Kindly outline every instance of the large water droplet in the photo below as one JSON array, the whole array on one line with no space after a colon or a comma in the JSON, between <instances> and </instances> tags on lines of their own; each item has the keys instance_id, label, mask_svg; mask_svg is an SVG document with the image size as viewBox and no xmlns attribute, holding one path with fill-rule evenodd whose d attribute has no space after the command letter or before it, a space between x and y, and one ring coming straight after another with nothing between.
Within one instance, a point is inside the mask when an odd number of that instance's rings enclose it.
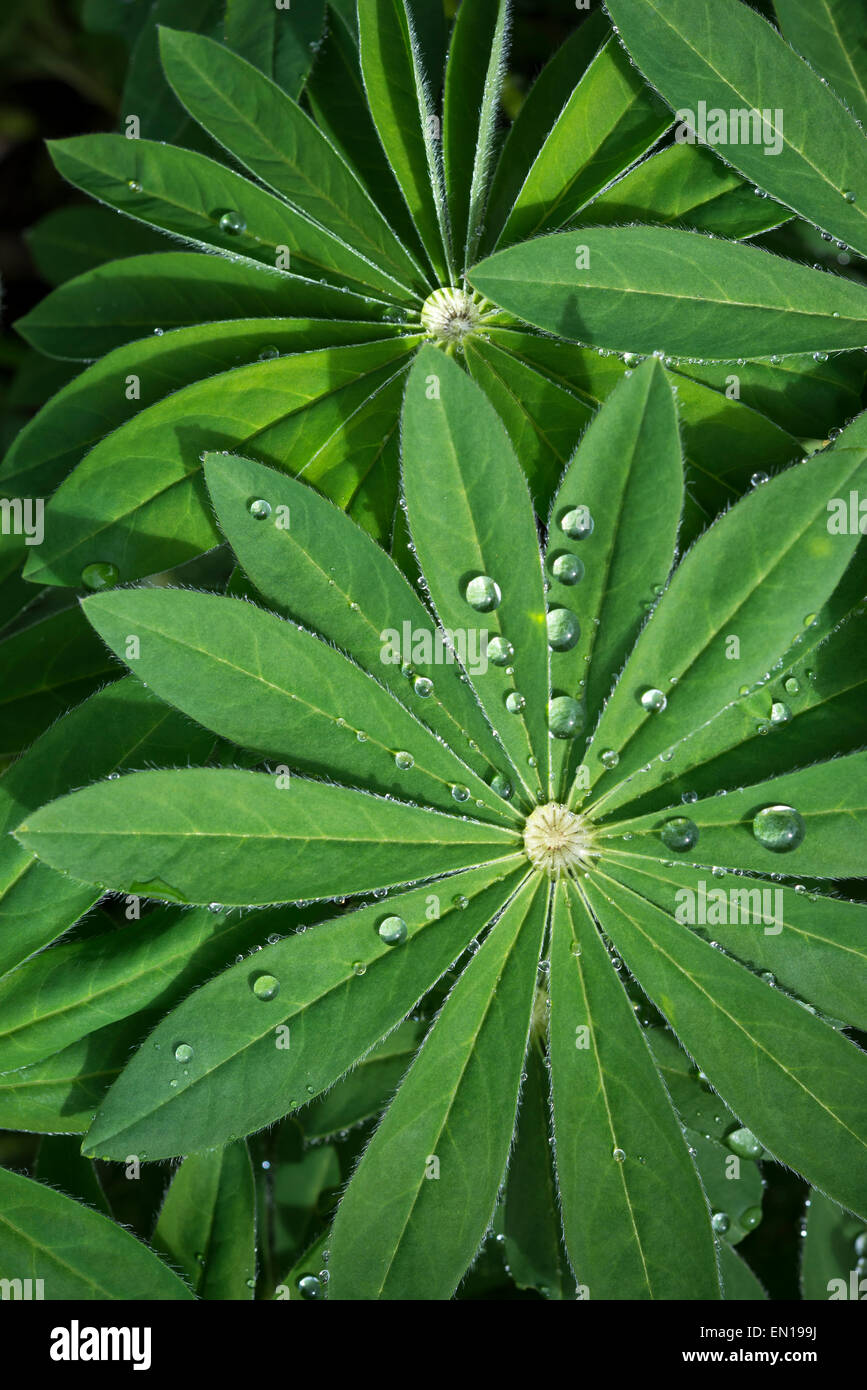
<instances>
[{"instance_id":1,"label":"large water droplet","mask_svg":"<svg viewBox=\"0 0 867 1390\"><path fill-rule=\"evenodd\" d=\"M513 691L508 693L505 699L505 703L507 710L511 713L520 713L526 705L526 699L519 691Z\"/></svg>"},{"instance_id":2,"label":"large water droplet","mask_svg":"<svg viewBox=\"0 0 867 1390\"><path fill-rule=\"evenodd\" d=\"M788 705L781 701L777 701L772 704L770 719L772 724L779 725L788 722L791 718L791 711Z\"/></svg>"},{"instance_id":3,"label":"large water droplet","mask_svg":"<svg viewBox=\"0 0 867 1390\"><path fill-rule=\"evenodd\" d=\"M407 922L399 916L392 915L383 919L378 925L378 933L381 939L388 945L396 945L402 943L407 937Z\"/></svg>"},{"instance_id":4,"label":"large water droplet","mask_svg":"<svg viewBox=\"0 0 867 1390\"><path fill-rule=\"evenodd\" d=\"M713 1214L711 1223L714 1231L718 1234L724 1234L730 1229L730 1218L726 1213L721 1211Z\"/></svg>"},{"instance_id":5,"label":"large water droplet","mask_svg":"<svg viewBox=\"0 0 867 1390\"><path fill-rule=\"evenodd\" d=\"M514 649L513 644L501 636L495 636L488 641L486 650L488 659L498 666L506 666L514 656Z\"/></svg>"},{"instance_id":6,"label":"large water droplet","mask_svg":"<svg viewBox=\"0 0 867 1390\"><path fill-rule=\"evenodd\" d=\"M549 704L549 729L555 737L565 739L574 737L583 728L584 720L584 710L579 701L567 696L559 696L552 699Z\"/></svg>"},{"instance_id":7,"label":"large water droplet","mask_svg":"<svg viewBox=\"0 0 867 1390\"><path fill-rule=\"evenodd\" d=\"M662 691L656 688L647 688L640 696L640 702L642 706L646 711L656 713L664 711L667 705L667 697Z\"/></svg>"},{"instance_id":8,"label":"large water droplet","mask_svg":"<svg viewBox=\"0 0 867 1390\"><path fill-rule=\"evenodd\" d=\"M119 572L118 567L109 562L94 562L84 567L81 574L81 579L84 586L93 591L97 591L112 587L118 582Z\"/></svg>"},{"instance_id":9,"label":"large water droplet","mask_svg":"<svg viewBox=\"0 0 867 1390\"><path fill-rule=\"evenodd\" d=\"M479 611L487 612L495 609L499 606L502 596L501 591L497 583L489 575L478 575L469 580L465 588L465 597L470 606Z\"/></svg>"},{"instance_id":10,"label":"large water droplet","mask_svg":"<svg viewBox=\"0 0 867 1390\"><path fill-rule=\"evenodd\" d=\"M754 817L752 827L755 838L765 848L776 853L790 852L795 849L803 842L806 832L806 826L803 818L795 808L787 805L778 804L763 808Z\"/></svg>"},{"instance_id":11,"label":"large water droplet","mask_svg":"<svg viewBox=\"0 0 867 1390\"><path fill-rule=\"evenodd\" d=\"M304 1275L299 1278L296 1286L303 1299L310 1301L319 1300L324 1297L324 1292L320 1279L314 1275Z\"/></svg>"},{"instance_id":12,"label":"large water droplet","mask_svg":"<svg viewBox=\"0 0 867 1390\"><path fill-rule=\"evenodd\" d=\"M363 976L366 972L367 967L366 963L360 960L352 961L352 971L357 976Z\"/></svg>"},{"instance_id":13,"label":"large water droplet","mask_svg":"<svg viewBox=\"0 0 867 1390\"><path fill-rule=\"evenodd\" d=\"M699 830L695 823L687 817L679 816L666 821L662 827L660 833L662 841L668 848L679 852L683 852L694 847L699 838Z\"/></svg>"},{"instance_id":14,"label":"large water droplet","mask_svg":"<svg viewBox=\"0 0 867 1390\"><path fill-rule=\"evenodd\" d=\"M270 974L261 974L254 979L251 987L255 996L262 1001L268 1001L276 997L279 992L280 984L276 977Z\"/></svg>"},{"instance_id":15,"label":"large water droplet","mask_svg":"<svg viewBox=\"0 0 867 1390\"><path fill-rule=\"evenodd\" d=\"M557 555L552 564L551 570L556 579L561 583L568 586L576 584L584 577L585 567L582 561L577 556L567 553Z\"/></svg>"},{"instance_id":16,"label":"large water droplet","mask_svg":"<svg viewBox=\"0 0 867 1390\"><path fill-rule=\"evenodd\" d=\"M491 781L491 788L496 794L504 799L510 799L513 794L513 788L509 780L501 773L496 773Z\"/></svg>"},{"instance_id":17,"label":"large water droplet","mask_svg":"<svg viewBox=\"0 0 867 1390\"><path fill-rule=\"evenodd\" d=\"M580 625L577 616L566 608L554 608L548 612L546 621L549 646L556 651L566 651L574 648L580 638Z\"/></svg>"},{"instance_id":18,"label":"large water droplet","mask_svg":"<svg viewBox=\"0 0 867 1390\"><path fill-rule=\"evenodd\" d=\"M250 516L257 520L266 520L271 514L272 509L270 503L263 499L254 499L249 504L248 509Z\"/></svg>"},{"instance_id":19,"label":"large water droplet","mask_svg":"<svg viewBox=\"0 0 867 1390\"><path fill-rule=\"evenodd\" d=\"M626 1159L626 1154L624 1150L618 1147L615 1147L612 1152L612 1156L617 1162L622 1162Z\"/></svg>"},{"instance_id":20,"label":"large water droplet","mask_svg":"<svg viewBox=\"0 0 867 1390\"><path fill-rule=\"evenodd\" d=\"M592 532L594 528L594 521L587 507L582 505L567 511L560 519L559 524L562 531L573 540L585 540Z\"/></svg>"},{"instance_id":21,"label":"large water droplet","mask_svg":"<svg viewBox=\"0 0 867 1390\"><path fill-rule=\"evenodd\" d=\"M191 1060L194 1054L194 1050L192 1046L186 1043L181 1042L176 1045L174 1049L174 1056L177 1061L182 1063Z\"/></svg>"},{"instance_id":22,"label":"large water droplet","mask_svg":"<svg viewBox=\"0 0 867 1390\"><path fill-rule=\"evenodd\" d=\"M460 803L466 802L470 796L469 788L461 784L453 784L450 789L452 798L456 801Z\"/></svg>"},{"instance_id":23,"label":"large water droplet","mask_svg":"<svg viewBox=\"0 0 867 1390\"><path fill-rule=\"evenodd\" d=\"M410 770L414 765L414 757L408 752L403 749L395 753L394 759L396 767L400 770Z\"/></svg>"},{"instance_id":24,"label":"large water droplet","mask_svg":"<svg viewBox=\"0 0 867 1390\"><path fill-rule=\"evenodd\" d=\"M619 755L615 750L607 749L600 753L600 760L605 768L610 770L615 768L619 763Z\"/></svg>"},{"instance_id":25,"label":"large water droplet","mask_svg":"<svg viewBox=\"0 0 867 1390\"><path fill-rule=\"evenodd\" d=\"M724 1141L727 1147L735 1154L746 1159L756 1159L760 1157L763 1151L763 1145L748 1128L740 1127L726 1135Z\"/></svg>"},{"instance_id":26,"label":"large water droplet","mask_svg":"<svg viewBox=\"0 0 867 1390\"><path fill-rule=\"evenodd\" d=\"M423 698L429 697L433 692L434 686L433 682L430 678L423 676L416 676L413 682L413 689L416 695Z\"/></svg>"},{"instance_id":27,"label":"large water droplet","mask_svg":"<svg viewBox=\"0 0 867 1390\"><path fill-rule=\"evenodd\" d=\"M247 224L245 218L238 212L234 210L229 210L222 214L219 220L219 227L222 232L234 235L242 234L246 229Z\"/></svg>"}]
</instances>

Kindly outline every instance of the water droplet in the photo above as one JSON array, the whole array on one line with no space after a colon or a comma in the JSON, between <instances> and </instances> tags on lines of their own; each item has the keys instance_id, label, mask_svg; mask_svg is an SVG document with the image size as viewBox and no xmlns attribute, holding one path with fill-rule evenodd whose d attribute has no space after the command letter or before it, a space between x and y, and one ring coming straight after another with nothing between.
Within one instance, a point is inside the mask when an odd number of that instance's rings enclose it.
<instances>
[{"instance_id":1,"label":"water droplet","mask_svg":"<svg viewBox=\"0 0 867 1390\"><path fill-rule=\"evenodd\" d=\"M776 977L771 971L762 972L760 977L764 983L772 987L776 986Z\"/></svg>"},{"instance_id":2,"label":"water droplet","mask_svg":"<svg viewBox=\"0 0 867 1390\"><path fill-rule=\"evenodd\" d=\"M487 650L488 659L498 666L506 666L514 656L514 648L511 642L500 636L495 636L488 641Z\"/></svg>"},{"instance_id":3,"label":"water droplet","mask_svg":"<svg viewBox=\"0 0 867 1390\"><path fill-rule=\"evenodd\" d=\"M394 759L396 767L401 770L410 770L414 765L414 757L408 752L404 750L400 750L394 754Z\"/></svg>"},{"instance_id":4,"label":"water droplet","mask_svg":"<svg viewBox=\"0 0 867 1390\"><path fill-rule=\"evenodd\" d=\"M299 1278L296 1286L303 1299L310 1301L322 1299L324 1297L324 1293L321 1282L317 1276L312 1275L304 1275Z\"/></svg>"},{"instance_id":5,"label":"water droplet","mask_svg":"<svg viewBox=\"0 0 867 1390\"><path fill-rule=\"evenodd\" d=\"M566 553L557 556L554 560L551 567L552 573L559 582L568 586L576 584L584 577L585 567L582 561L575 555Z\"/></svg>"},{"instance_id":6,"label":"water droplet","mask_svg":"<svg viewBox=\"0 0 867 1390\"><path fill-rule=\"evenodd\" d=\"M612 1156L616 1162L622 1162L626 1159L626 1154L624 1150L618 1147L615 1147L612 1152Z\"/></svg>"},{"instance_id":7,"label":"water droplet","mask_svg":"<svg viewBox=\"0 0 867 1390\"><path fill-rule=\"evenodd\" d=\"M257 520L266 520L271 514L272 509L270 503L263 499L254 499L249 503L248 510L250 515Z\"/></svg>"},{"instance_id":8,"label":"water droplet","mask_svg":"<svg viewBox=\"0 0 867 1390\"><path fill-rule=\"evenodd\" d=\"M368 736L364 730L358 730L356 734L356 738L358 742L363 743L368 741Z\"/></svg>"},{"instance_id":9,"label":"water droplet","mask_svg":"<svg viewBox=\"0 0 867 1390\"><path fill-rule=\"evenodd\" d=\"M501 773L496 773L491 780L491 788L496 794L504 799L510 799L513 794L513 788L509 780Z\"/></svg>"},{"instance_id":10,"label":"water droplet","mask_svg":"<svg viewBox=\"0 0 867 1390\"><path fill-rule=\"evenodd\" d=\"M656 688L649 688L644 690L640 697L640 702L643 708L649 712L660 712L664 711L667 705L667 697L662 691Z\"/></svg>"},{"instance_id":11,"label":"water droplet","mask_svg":"<svg viewBox=\"0 0 867 1390\"><path fill-rule=\"evenodd\" d=\"M820 362L824 362L828 360L829 356L828 352L818 351L813 354L813 360Z\"/></svg>"},{"instance_id":12,"label":"water droplet","mask_svg":"<svg viewBox=\"0 0 867 1390\"><path fill-rule=\"evenodd\" d=\"M769 480L769 476L766 472L759 471L752 473L750 480L751 486L755 488L766 484Z\"/></svg>"},{"instance_id":13,"label":"water droplet","mask_svg":"<svg viewBox=\"0 0 867 1390\"><path fill-rule=\"evenodd\" d=\"M279 356L279 348L274 345L267 345L262 349L258 355L258 360L261 361L273 360Z\"/></svg>"},{"instance_id":14,"label":"water droplet","mask_svg":"<svg viewBox=\"0 0 867 1390\"><path fill-rule=\"evenodd\" d=\"M718 1234L724 1234L730 1229L730 1217L724 1212L715 1212L712 1217L712 1228Z\"/></svg>"},{"instance_id":15,"label":"water droplet","mask_svg":"<svg viewBox=\"0 0 867 1390\"><path fill-rule=\"evenodd\" d=\"M594 528L594 521L587 507L582 505L567 511L560 519L559 524L561 529L570 539L583 540L590 536Z\"/></svg>"},{"instance_id":16,"label":"water droplet","mask_svg":"<svg viewBox=\"0 0 867 1390\"><path fill-rule=\"evenodd\" d=\"M116 565L109 562L94 562L84 567L81 574L82 584L90 590L97 591L112 587L119 581L119 571Z\"/></svg>"},{"instance_id":17,"label":"water droplet","mask_svg":"<svg viewBox=\"0 0 867 1390\"><path fill-rule=\"evenodd\" d=\"M867 1257L867 1230L859 1232L854 1241L854 1253L860 1258Z\"/></svg>"},{"instance_id":18,"label":"water droplet","mask_svg":"<svg viewBox=\"0 0 867 1390\"><path fill-rule=\"evenodd\" d=\"M584 710L579 701L567 696L559 696L552 699L549 703L549 728L554 737L565 739L574 737L584 726Z\"/></svg>"},{"instance_id":19,"label":"water droplet","mask_svg":"<svg viewBox=\"0 0 867 1390\"><path fill-rule=\"evenodd\" d=\"M367 967L366 963L360 960L352 961L352 967L353 973L357 976L363 976L366 972Z\"/></svg>"},{"instance_id":20,"label":"water droplet","mask_svg":"<svg viewBox=\"0 0 867 1390\"><path fill-rule=\"evenodd\" d=\"M416 695L422 698L427 698L433 693L434 687L433 681L429 678L424 676L416 676L413 682L413 689Z\"/></svg>"},{"instance_id":21,"label":"water droplet","mask_svg":"<svg viewBox=\"0 0 867 1390\"><path fill-rule=\"evenodd\" d=\"M741 1215L739 1219L739 1223L744 1229L749 1230L755 1229L761 1222L762 1218L762 1209L758 1206L754 1206L745 1210Z\"/></svg>"},{"instance_id":22,"label":"water droplet","mask_svg":"<svg viewBox=\"0 0 867 1390\"><path fill-rule=\"evenodd\" d=\"M174 1049L174 1056L177 1061L182 1063L191 1060L194 1054L194 1050L191 1045L182 1042L176 1045Z\"/></svg>"},{"instance_id":23,"label":"water droplet","mask_svg":"<svg viewBox=\"0 0 867 1390\"><path fill-rule=\"evenodd\" d=\"M695 803L698 799L698 795L696 791L691 790L683 793L681 797L682 803L689 804Z\"/></svg>"},{"instance_id":24,"label":"water droplet","mask_svg":"<svg viewBox=\"0 0 867 1390\"><path fill-rule=\"evenodd\" d=\"M580 637L580 625L576 615L566 608L555 608L548 611L546 622L549 646L556 651L567 651L575 647Z\"/></svg>"},{"instance_id":25,"label":"water droplet","mask_svg":"<svg viewBox=\"0 0 867 1390\"><path fill-rule=\"evenodd\" d=\"M452 905L459 910L465 910L469 905L469 900L465 895L457 894L452 899Z\"/></svg>"},{"instance_id":26,"label":"water droplet","mask_svg":"<svg viewBox=\"0 0 867 1390\"><path fill-rule=\"evenodd\" d=\"M763 1145L748 1128L740 1127L725 1136L724 1142L731 1151L740 1157L747 1159L756 1159L760 1157L763 1151Z\"/></svg>"},{"instance_id":27,"label":"water droplet","mask_svg":"<svg viewBox=\"0 0 867 1390\"><path fill-rule=\"evenodd\" d=\"M787 805L773 805L764 808L757 813L752 822L753 833L757 841L768 850L777 853L789 852L795 849L802 843L806 833L806 826L803 818L795 808Z\"/></svg>"},{"instance_id":28,"label":"water droplet","mask_svg":"<svg viewBox=\"0 0 867 1390\"><path fill-rule=\"evenodd\" d=\"M469 799L470 795L469 789L465 786L461 784L452 784L450 789L452 798L457 802L461 803L465 802Z\"/></svg>"},{"instance_id":29,"label":"water droplet","mask_svg":"<svg viewBox=\"0 0 867 1390\"><path fill-rule=\"evenodd\" d=\"M260 974L254 980L251 987L255 996L262 1001L268 1001L276 997L279 992L280 984L276 977L270 974Z\"/></svg>"},{"instance_id":30,"label":"water droplet","mask_svg":"<svg viewBox=\"0 0 867 1390\"><path fill-rule=\"evenodd\" d=\"M502 596L499 586L489 575L478 575L471 579L467 584L464 592L467 603L478 611L486 612L494 610L499 606Z\"/></svg>"},{"instance_id":31,"label":"water droplet","mask_svg":"<svg viewBox=\"0 0 867 1390\"><path fill-rule=\"evenodd\" d=\"M388 945L396 945L402 943L407 937L407 925L405 920L398 916L392 915L383 919L379 924L377 930L381 939Z\"/></svg>"},{"instance_id":32,"label":"water droplet","mask_svg":"<svg viewBox=\"0 0 867 1390\"><path fill-rule=\"evenodd\" d=\"M846 202L851 204L856 201L856 194L850 190L846 190L843 192L843 196Z\"/></svg>"},{"instance_id":33,"label":"water droplet","mask_svg":"<svg viewBox=\"0 0 867 1390\"><path fill-rule=\"evenodd\" d=\"M789 677L784 683L784 687L787 693L792 694L796 694L800 692L800 686L797 680L793 677Z\"/></svg>"},{"instance_id":34,"label":"water droplet","mask_svg":"<svg viewBox=\"0 0 867 1390\"><path fill-rule=\"evenodd\" d=\"M236 235L243 233L246 229L247 224L245 218L237 211L231 210L222 214L219 220L219 229L225 233Z\"/></svg>"},{"instance_id":35,"label":"water droplet","mask_svg":"<svg viewBox=\"0 0 867 1390\"><path fill-rule=\"evenodd\" d=\"M606 769L614 769L619 763L619 755L615 750L607 749L600 752L600 761Z\"/></svg>"},{"instance_id":36,"label":"water droplet","mask_svg":"<svg viewBox=\"0 0 867 1390\"><path fill-rule=\"evenodd\" d=\"M511 713L519 713L526 705L526 698L519 692L513 691L508 693L505 699L505 703L507 710Z\"/></svg>"},{"instance_id":37,"label":"water droplet","mask_svg":"<svg viewBox=\"0 0 867 1390\"><path fill-rule=\"evenodd\" d=\"M785 703L778 701L772 704L770 719L772 724L777 725L788 722L791 718L791 710Z\"/></svg>"},{"instance_id":38,"label":"water droplet","mask_svg":"<svg viewBox=\"0 0 867 1390\"><path fill-rule=\"evenodd\" d=\"M699 837L699 830L695 823L687 817L679 816L666 821L659 832L663 843L670 849L681 852L691 849L697 844Z\"/></svg>"}]
</instances>

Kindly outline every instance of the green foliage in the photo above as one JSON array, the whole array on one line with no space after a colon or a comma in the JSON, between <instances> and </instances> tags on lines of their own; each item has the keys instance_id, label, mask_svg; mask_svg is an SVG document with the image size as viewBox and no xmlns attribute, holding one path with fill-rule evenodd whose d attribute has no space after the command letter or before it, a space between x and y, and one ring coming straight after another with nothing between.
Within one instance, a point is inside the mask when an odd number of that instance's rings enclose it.
<instances>
[{"instance_id":1,"label":"green foliage","mask_svg":"<svg viewBox=\"0 0 867 1390\"><path fill-rule=\"evenodd\" d=\"M856 502L867 495L864 278L804 263L813 228L845 254L867 254L863 56L851 0L776 3L780 32L741 0L612 0L582 23L542 70L507 130L503 112L512 16L507 0L463 0L448 38L439 4L386 0L262 9L250 0L161 0L131 21L120 131L51 142L59 173L101 206L71 205L33 230L33 254L53 289L17 325L31 352L54 358L56 392L14 438L0 469L0 493L48 501L40 543L6 524L0 537L0 658L6 770L0 781L0 1125L44 1138L28 1177L0 1167L0 1273L45 1280L47 1298L436 1300L516 1294L560 1300L761 1300L767 1294L738 1246L760 1222L765 1178L776 1160L813 1184L801 1276L805 1298L827 1298L865 1256L865 908L847 895L865 872L865 550ZM735 140L683 143L682 116L702 103L769 110L780 155ZM132 1163L143 1182L111 1184Z\"/></svg>"}]
</instances>

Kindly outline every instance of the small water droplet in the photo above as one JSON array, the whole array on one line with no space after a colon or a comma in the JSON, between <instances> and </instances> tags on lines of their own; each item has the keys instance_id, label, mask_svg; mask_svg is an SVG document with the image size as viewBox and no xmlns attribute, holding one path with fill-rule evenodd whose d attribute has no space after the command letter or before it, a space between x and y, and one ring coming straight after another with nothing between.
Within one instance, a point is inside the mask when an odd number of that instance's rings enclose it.
<instances>
[{"instance_id":1,"label":"small water droplet","mask_svg":"<svg viewBox=\"0 0 867 1390\"><path fill-rule=\"evenodd\" d=\"M549 646L556 651L565 651L570 650L576 646L580 637L580 625L577 616L566 608L555 608L548 611L546 621Z\"/></svg>"},{"instance_id":2,"label":"small water droplet","mask_svg":"<svg viewBox=\"0 0 867 1390\"><path fill-rule=\"evenodd\" d=\"M585 567L580 558L568 553L557 555L552 564L551 569L556 579L564 585L571 586L577 583L584 577Z\"/></svg>"},{"instance_id":3,"label":"small water droplet","mask_svg":"<svg viewBox=\"0 0 867 1390\"><path fill-rule=\"evenodd\" d=\"M730 1218L726 1213L721 1211L713 1213L711 1225L714 1231L718 1234L724 1234L730 1229Z\"/></svg>"},{"instance_id":4,"label":"small water droplet","mask_svg":"<svg viewBox=\"0 0 867 1390\"><path fill-rule=\"evenodd\" d=\"M770 719L772 724L777 725L788 722L791 718L791 711L788 705L781 701L777 701L772 704Z\"/></svg>"},{"instance_id":5,"label":"small water droplet","mask_svg":"<svg viewBox=\"0 0 867 1390\"><path fill-rule=\"evenodd\" d=\"M301 1276L297 1281L297 1288L303 1299L310 1301L319 1300L324 1297L324 1293L321 1282L317 1276L311 1274Z\"/></svg>"},{"instance_id":6,"label":"small water droplet","mask_svg":"<svg viewBox=\"0 0 867 1390\"><path fill-rule=\"evenodd\" d=\"M495 773L491 781L491 789L499 796L504 799L510 799L513 794L513 787L509 780L501 773Z\"/></svg>"},{"instance_id":7,"label":"small water droplet","mask_svg":"<svg viewBox=\"0 0 867 1390\"><path fill-rule=\"evenodd\" d=\"M795 849L803 842L806 832L806 826L803 818L795 808L787 805L779 804L766 807L759 811L754 818L752 824L753 833L757 841L765 848L776 853L790 852Z\"/></svg>"},{"instance_id":8,"label":"small water droplet","mask_svg":"<svg viewBox=\"0 0 867 1390\"><path fill-rule=\"evenodd\" d=\"M457 894L452 899L452 905L459 910L465 910L469 905L469 900L465 895Z\"/></svg>"},{"instance_id":9,"label":"small water droplet","mask_svg":"<svg viewBox=\"0 0 867 1390\"><path fill-rule=\"evenodd\" d=\"M549 703L549 728L554 737L564 739L572 738L584 727L584 709L580 702L568 696L559 696L552 699Z\"/></svg>"},{"instance_id":10,"label":"small water droplet","mask_svg":"<svg viewBox=\"0 0 867 1390\"><path fill-rule=\"evenodd\" d=\"M400 750L394 754L395 765L400 770L410 770L414 765L414 757L408 752L404 750Z\"/></svg>"},{"instance_id":11,"label":"small water droplet","mask_svg":"<svg viewBox=\"0 0 867 1390\"><path fill-rule=\"evenodd\" d=\"M477 611L487 612L495 609L499 606L502 596L501 591L497 583L489 575L479 575L469 580L465 588L464 595L467 603Z\"/></svg>"},{"instance_id":12,"label":"small water droplet","mask_svg":"<svg viewBox=\"0 0 867 1390\"><path fill-rule=\"evenodd\" d=\"M486 650L488 659L498 666L506 666L514 656L514 648L511 642L500 636L495 636L488 641Z\"/></svg>"},{"instance_id":13,"label":"small water droplet","mask_svg":"<svg viewBox=\"0 0 867 1390\"><path fill-rule=\"evenodd\" d=\"M739 1127L725 1136L724 1142L731 1151L740 1157L747 1159L756 1159L760 1157L763 1151L763 1146L751 1131L744 1127Z\"/></svg>"},{"instance_id":14,"label":"small water droplet","mask_svg":"<svg viewBox=\"0 0 867 1390\"><path fill-rule=\"evenodd\" d=\"M418 675L413 681L413 689L416 695L422 698L427 698L433 693L434 687L433 681L427 677Z\"/></svg>"},{"instance_id":15,"label":"small water droplet","mask_svg":"<svg viewBox=\"0 0 867 1390\"><path fill-rule=\"evenodd\" d=\"M660 690L652 687L643 691L640 697L640 702L642 706L646 711L656 713L664 711L667 705L667 696Z\"/></svg>"},{"instance_id":16,"label":"small water droplet","mask_svg":"<svg viewBox=\"0 0 867 1390\"><path fill-rule=\"evenodd\" d=\"M579 540L585 539L592 534L594 527L594 521L587 507L583 505L568 510L561 517L559 522L560 528L570 539Z\"/></svg>"},{"instance_id":17,"label":"small water droplet","mask_svg":"<svg viewBox=\"0 0 867 1390\"><path fill-rule=\"evenodd\" d=\"M266 520L271 514L272 509L270 503L263 499L254 499L249 503L248 510L250 515L257 520Z\"/></svg>"},{"instance_id":18,"label":"small water droplet","mask_svg":"<svg viewBox=\"0 0 867 1390\"><path fill-rule=\"evenodd\" d=\"M600 761L606 769L614 769L619 763L619 755L615 750L607 749L600 752Z\"/></svg>"},{"instance_id":19,"label":"small water droplet","mask_svg":"<svg viewBox=\"0 0 867 1390\"><path fill-rule=\"evenodd\" d=\"M784 681L784 687L787 693L795 695L800 692L800 686L796 678L790 677Z\"/></svg>"},{"instance_id":20,"label":"small water droplet","mask_svg":"<svg viewBox=\"0 0 867 1390\"><path fill-rule=\"evenodd\" d=\"M856 193L850 190L844 190L843 193L844 200L848 203L853 204L856 200Z\"/></svg>"},{"instance_id":21,"label":"small water droplet","mask_svg":"<svg viewBox=\"0 0 867 1390\"><path fill-rule=\"evenodd\" d=\"M360 960L352 961L352 971L357 976L363 976L366 972L367 967L366 963Z\"/></svg>"},{"instance_id":22,"label":"small water droplet","mask_svg":"<svg viewBox=\"0 0 867 1390\"><path fill-rule=\"evenodd\" d=\"M453 784L450 789L452 798L457 802L461 803L465 802L469 799L470 795L469 789L465 786L461 784Z\"/></svg>"},{"instance_id":23,"label":"small water droplet","mask_svg":"<svg viewBox=\"0 0 867 1390\"><path fill-rule=\"evenodd\" d=\"M229 210L222 214L219 220L219 229L225 233L232 235L237 235L243 233L246 229L247 224L245 218L238 212L234 210Z\"/></svg>"},{"instance_id":24,"label":"small water droplet","mask_svg":"<svg viewBox=\"0 0 867 1390\"><path fill-rule=\"evenodd\" d=\"M257 976L253 981L251 987L255 996L262 1001L272 1000L279 993L280 985L276 977L266 973Z\"/></svg>"},{"instance_id":25,"label":"small water droplet","mask_svg":"<svg viewBox=\"0 0 867 1390\"><path fill-rule=\"evenodd\" d=\"M769 480L769 476L766 472L758 471L752 474L750 478L750 483L753 488L766 484Z\"/></svg>"},{"instance_id":26,"label":"small water droplet","mask_svg":"<svg viewBox=\"0 0 867 1390\"><path fill-rule=\"evenodd\" d=\"M822 351L818 351L813 354L813 360L820 362L826 362L829 358L829 353Z\"/></svg>"},{"instance_id":27,"label":"small water droplet","mask_svg":"<svg viewBox=\"0 0 867 1390\"><path fill-rule=\"evenodd\" d=\"M388 945L396 945L402 943L407 937L407 922L399 916L392 915L384 918L378 925L377 930L381 939Z\"/></svg>"},{"instance_id":28,"label":"small water droplet","mask_svg":"<svg viewBox=\"0 0 867 1390\"><path fill-rule=\"evenodd\" d=\"M365 731L359 729L356 733L356 738L358 742L363 743L368 741L368 736Z\"/></svg>"},{"instance_id":29,"label":"small water droplet","mask_svg":"<svg viewBox=\"0 0 867 1390\"><path fill-rule=\"evenodd\" d=\"M81 581L84 586L93 591L97 591L112 587L119 581L119 570L113 563L103 561L90 563L84 567L81 574Z\"/></svg>"},{"instance_id":30,"label":"small water droplet","mask_svg":"<svg viewBox=\"0 0 867 1390\"><path fill-rule=\"evenodd\" d=\"M668 848L679 852L683 852L692 848L697 844L699 837L699 830L695 823L687 817L679 816L666 821L662 827L660 833L662 841Z\"/></svg>"},{"instance_id":31,"label":"small water droplet","mask_svg":"<svg viewBox=\"0 0 867 1390\"><path fill-rule=\"evenodd\" d=\"M526 699L519 691L513 691L508 693L505 699L505 703L507 710L511 713L519 713L526 707Z\"/></svg>"},{"instance_id":32,"label":"small water droplet","mask_svg":"<svg viewBox=\"0 0 867 1390\"><path fill-rule=\"evenodd\" d=\"M762 1209L758 1206L754 1206L744 1210L739 1219L739 1223L745 1230L753 1230L761 1223L762 1217Z\"/></svg>"},{"instance_id":33,"label":"small water droplet","mask_svg":"<svg viewBox=\"0 0 867 1390\"><path fill-rule=\"evenodd\" d=\"M258 353L258 360L261 361L273 360L279 356L279 348L274 345L267 345Z\"/></svg>"},{"instance_id":34,"label":"small water droplet","mask_svg":"<svg viewBox=\"0 0 867 1390\"><path fill-rule=\"evenodd\" d=\"M622 1162L626 1159L626 1154L624 1150L618 1147L615 1147L612 1152L612 1156L616 1162Z\"/></svg>"},{"instance_id":35,"label":"small water droplet","mask_svg":"<svg viewBox=\"0 0 867 1390\"><path fill-rule=\"evenodd\" d=\"M191 1060L194 1054L194 1050L192 1046L186 1043L182 1042L176 1045L174 1049L174 1056L177 1061L182 1063Z\"/></svg>"},{"instance_id":36,"label":"small water droplet","mask_svg":"<svg viewBox=\"0 0 867 1390\"><path fill-rule=\"evenodd\" d=\"M694 790L690 790L683 793L681 797L682 803L689 804L695 803L698 799L698 794Z\"/></svg>"}]
</instances>

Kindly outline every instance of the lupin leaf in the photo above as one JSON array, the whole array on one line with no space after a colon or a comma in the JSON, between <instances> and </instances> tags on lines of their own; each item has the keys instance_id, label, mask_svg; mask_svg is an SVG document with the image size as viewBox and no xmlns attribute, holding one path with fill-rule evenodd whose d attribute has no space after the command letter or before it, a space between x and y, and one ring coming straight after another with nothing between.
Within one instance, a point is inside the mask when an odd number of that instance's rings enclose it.
<instances>
[{"instance_id":1,"label":"lupin leaf","mask_svg":"<svg viewBox=\"0 0 867 1390\"><path fill-rule=\"evenodd\" d=\"M186 1157L172 1179L153 1234L153 1247L173 1268L179 1269L196 1296L210 1300L241 1300L253 1298L256 1242L253 1172L246 1143L241 1142Z\"/></svg>"}]
</instances>

